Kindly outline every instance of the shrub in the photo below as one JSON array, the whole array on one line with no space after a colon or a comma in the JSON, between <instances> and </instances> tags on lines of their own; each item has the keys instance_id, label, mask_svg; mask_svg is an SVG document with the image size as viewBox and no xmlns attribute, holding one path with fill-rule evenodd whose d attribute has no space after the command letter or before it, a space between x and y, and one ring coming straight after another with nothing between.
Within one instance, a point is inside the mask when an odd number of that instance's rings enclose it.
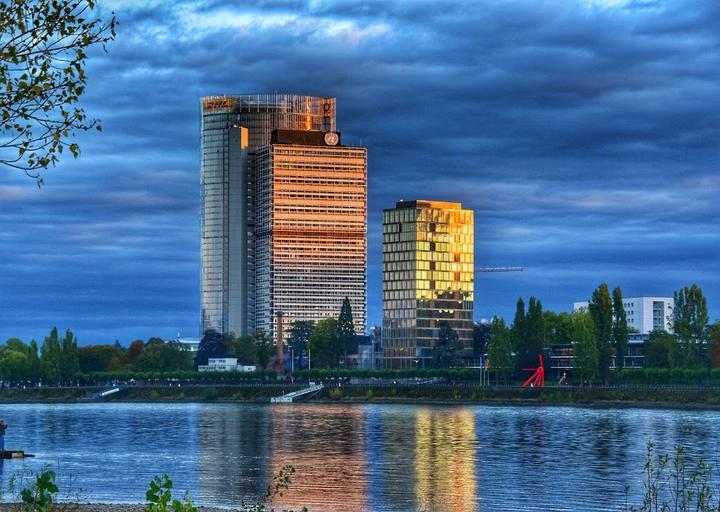
<instances>
[{"instance_id":1,"label":"shrub","mask_svg":"<svg viewBox=\"0 0 720 512\"><path fill-rule=\"evenodd\" d=\"M147 504L144 509L144 512L196 512L196 507L194 507L187 491L182 502L173 499L171 494L172 482L166 473L160 477L156 476L150 481L148 490L146 493Z\"/></svg>"},{"instance_id":2,"label":"shrub","mask_svg":"<svg viewBox=\"0 0 720 512\"><path fill-rule=\"evenodd\" d=\"M343 394L341 390L338 388L333 388L330 392L329 394L330 398L334 400L338 400L342 398Z\"/></svg>"}]
</instances>

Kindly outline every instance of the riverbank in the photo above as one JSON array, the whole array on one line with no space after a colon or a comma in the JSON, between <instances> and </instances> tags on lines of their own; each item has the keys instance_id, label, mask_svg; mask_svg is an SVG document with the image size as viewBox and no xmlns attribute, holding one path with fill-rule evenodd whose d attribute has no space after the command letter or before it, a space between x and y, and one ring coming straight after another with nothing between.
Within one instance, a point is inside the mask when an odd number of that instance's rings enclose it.
<instances>
[{"instance_id":1,"label":"riverbank","mask_svg":"<svg viewBox=\"0 0 720 512\"><path fill-rule=\"evenodd\" d=\"M120 503L116 504L104 503L53 503L53 510L60 512L64 511L71 512L144 512L146 505L142 504L128 504ZM0 504L0 512L17 512L23 509L20 504L6 503L8 504ZM197 512L228 512L228 509L209 507L197 506Z\"/></svg>"},{"instance_id":2,"label":"riverbank","mask_svg":"<svg viewBox=\"0 0 720 512\"><path fill-rule=\"evenodd\" d=\"M646 407L720 409L720 388L667 387L663 388L610 388L554 387L538 388L496 387L441 384L437 385L347 385L327 387L307 401L312 402L477 404L482 405L565 405L595 407ZM268 403L271 397L301 389L299 385L274 385L183 386L144 386L128 387L101 400L108 402L239 402ZM101 388L16 388L0 390L0 403L69 403L85 401Z\"/></svg>"}]
</instances>

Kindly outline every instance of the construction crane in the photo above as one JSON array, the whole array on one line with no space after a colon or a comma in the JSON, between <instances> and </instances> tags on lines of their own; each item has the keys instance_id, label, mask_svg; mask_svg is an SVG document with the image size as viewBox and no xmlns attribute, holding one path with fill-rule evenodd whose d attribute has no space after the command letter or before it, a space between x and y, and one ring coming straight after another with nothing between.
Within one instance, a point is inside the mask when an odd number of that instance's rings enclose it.
<instances>
[{"instance_id":1,"label":"construction crane","mask_svg":"<svg viewBox=\"0 0 720 512\"><path fill-rule=\"evenodd\" d=\"M503 272L521 272L524 270L523 267L480 267L475 269L475 273Z\"/></svg>"}]
</instances>

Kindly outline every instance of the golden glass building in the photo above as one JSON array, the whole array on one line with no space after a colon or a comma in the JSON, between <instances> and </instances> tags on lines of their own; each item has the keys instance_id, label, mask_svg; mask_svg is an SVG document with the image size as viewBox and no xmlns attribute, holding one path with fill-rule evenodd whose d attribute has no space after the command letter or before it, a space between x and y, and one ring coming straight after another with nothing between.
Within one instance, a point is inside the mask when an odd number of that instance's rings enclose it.
<instances>
[{"instance_id":1,"label":"golden glass building","mask_svg":"<svg viewBox=\"0 0 720 512\"><path fill-rule=\"evenodd\" d=\"M275 336L278 310L283 312L285 331L296 320L319 320L338 316L344 298L348 297L351 304L356 332L363 335L366 321L367 215L367 152L365 148L343 146L337 132L275 130L270 144L258 149L256 164L255 291L255 326Z\"/></svg>"},{"instance_id":2,"label":"golden glass building","mask_svg":"<svg viewBox=\"0 0 720 512\"><path fill-rule=\"evenodd\" d=\"M463 210L461 203L421 200L399 201L395 208L383 210L383 345L386 368L431 367L434 347L438 339L440 322L445 321L454 329L463 348L459 356L472 356L474 281L474 215L472 210Z\"/></svg>"}]
</instances>

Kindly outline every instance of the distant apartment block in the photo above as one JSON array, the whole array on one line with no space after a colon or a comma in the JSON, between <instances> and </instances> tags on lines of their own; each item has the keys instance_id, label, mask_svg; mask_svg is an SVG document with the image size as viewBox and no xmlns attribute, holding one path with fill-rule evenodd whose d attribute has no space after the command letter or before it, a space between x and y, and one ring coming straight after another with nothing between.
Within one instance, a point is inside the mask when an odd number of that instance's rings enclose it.
<instances>
[{"instance_id":1,"label":"distant apartment block","mask_svg":"<svg viewBox=\"0 0 720 512\"><path fill-rule=\"evenodd\" d=\"M444 321L457 332L462 348L458 356L472 356L473 322L474 264L474 211L462 209L461 203L422 200L398 201L395 208L383 210L383 324L382 328L383 346L386 367L395 368L427 367L431 365L439 333L439 324Z\"/></svg>"},{"instance_id":2,"label":"distant apartment block","mask_svg":"<svg viewBox=\"0 0 720 512\"><path fill-rule=\"evenodd\" d=\"M664 330L668 332L672 332L672 324L674 301L672 297L637 297L635 298L623 298L624 307L627 315L627 326L640 334L648 334L654 330ZM573 302L573 310L578 311L583 310L587 311L589 306L589 301Z\"/></svg>"}]
</instances>

